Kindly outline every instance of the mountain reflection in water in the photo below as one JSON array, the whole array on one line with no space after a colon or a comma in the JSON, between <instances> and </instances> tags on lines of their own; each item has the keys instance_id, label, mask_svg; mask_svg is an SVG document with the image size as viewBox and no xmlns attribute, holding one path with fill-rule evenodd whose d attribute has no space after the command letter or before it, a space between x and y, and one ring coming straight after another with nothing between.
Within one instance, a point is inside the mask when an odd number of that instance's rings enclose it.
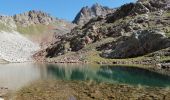
<instances>
[{"instance_id":1,"label":"mountain reflection in water","mask_svg":"<svg viewBox=\"0 0 170 100\"><path fill-rule=\"evenodd\" d=\"M135 85L140 85L153 86L157 86L161 87L170 86L170 77L165 75L159 74L155 72L150 71L145 69L132 67L111 66L103 66L95 68L89 65L89 66L87 65L82 67L78 66L62 66L52 65L48 65L47 70L48 68L48 74L52 75L53 76L57 79L66 80L92 80L98 82L115 83L119 83Z\"/></svg>"},{"instance_id":2,"label":"mountain reflection in water","mask_svg":"<svg viewBox=\"0 0 170 100\"><path fill-rule=\"evenodd\" d=\"M41 64L27 63L24 63L20 64L0 64L0 87L6 87L10 89L11 90L17 90L23 87L40 80L47 80L47 81L51 79L73 81L71 80L81 81L79 80L86 81L104 82L106 83L117 84L121 83L124 84L137 85L154 86L163 87L170 86L170 77L146 70L144 69L132 67L109 66L104 66L88 65L70 64L66 65L62 64Z\"/></svg>"}]
</instances>

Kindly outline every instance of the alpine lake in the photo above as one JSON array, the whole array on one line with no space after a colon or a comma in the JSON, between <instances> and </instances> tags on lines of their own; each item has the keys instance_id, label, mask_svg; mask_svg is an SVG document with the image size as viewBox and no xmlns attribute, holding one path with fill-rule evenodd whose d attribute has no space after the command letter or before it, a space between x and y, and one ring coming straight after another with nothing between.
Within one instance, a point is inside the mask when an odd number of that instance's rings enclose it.
<instances>
[{"instance_id":1,"label":"alpine lake","mask_svg":"<svg viewBox=\"0 0 170 100\"><path fill-rule=\"evenodd\" d=\"M136 89L142 90L140 91L146 91L140 88L146 87L150 91L159 92L156 90L162 90L160 89L166 90L168 94L169 92L170 80L170 76L164 75L145 69L137 67L118 66L104 65L81 64L48 64L28 63L20 63L16 64L1 64L0 67L0 87L2 88L6 88L10 91L14 92L14 91L20 94L27 96L30 96L23 93L29 94L31 93L30 91L37 93L36 90L42 93L50 88L53 89L53 92L55 95L58 93L58 95L64 93L69 95L65 96L58 97L58 99L66 98L70 98L65 100L83 100L80 95L81 92L86 93L88 98L83 97L85 98L83 99L90 99L90 95L93 93L88 92L90 91L95 91L97 90L101 92L102 90L102 93L97 93L100 94L109 93L105 89L109 90L110 89L110 94L114 94L113 90L118 91L122 89L118 89L120 88L129 88L128 92L129 91L131 91L131 88ZM64 92L60 91L61 93L56 92L58 91L56 90L67 90ZM98 96L92 96L91 99L98 97ZM27 97L28 100L30 100L34 98L31 98ZM24 98L20 96L19 99L24 99ZM57 99L55 98L51 98L49 100ZM73 94L70 92L74 90ZM55 89L58 85L58 87L55 91ZM115 98L112 98L108 100L111 100ZM103 98L101 97L99 95L99 98ZM110 87L114 87L114 89L112 88ZM78 96L76 96L76 92ZM38 88L39 90L35 89ZM91 89L88 91L89 90L87 88ZM87 93L84 92L86 91Z\"/></svg>"}]
</instances>

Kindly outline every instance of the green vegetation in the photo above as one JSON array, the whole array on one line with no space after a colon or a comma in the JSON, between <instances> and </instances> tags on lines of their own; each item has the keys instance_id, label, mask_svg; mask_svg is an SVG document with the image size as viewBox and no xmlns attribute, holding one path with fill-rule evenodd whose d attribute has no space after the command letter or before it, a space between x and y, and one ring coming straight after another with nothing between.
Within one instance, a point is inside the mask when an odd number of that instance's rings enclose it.
<instances>
[{"instance_id":1,"label":"green vegetation","mask_svg":"<svg viewBox=\"0 0 170 100\"><path fill-rule=\"evenodd\" d=\"M28 35L34 34L38 34L38 35L43 33L47 31L49 26L47 25L38 24L36 25L31 25L27 27L24 27L17 25L17 29L20 33L25 34L30 34Z\"/></svg>"},{"instance_id":2,"label":"green vegetation","mask_svg":"<svg viewBox=\"0 0 170 100\"><path fill-rule=\"evenodd\" d=\"M170 32L165 34L167 35L166 36L170 37Z\"/></svg>"},{"instance_id":3,"label":"green vegetation","mask_svg":"<svg viewBox=\"0 0 170 100\"><path fill-rule=\"evenodd\" d=\"M161 56L160 62L165 62L170 61L170 56L163 56L162 58Z\"/></svg>"}]
</instances>

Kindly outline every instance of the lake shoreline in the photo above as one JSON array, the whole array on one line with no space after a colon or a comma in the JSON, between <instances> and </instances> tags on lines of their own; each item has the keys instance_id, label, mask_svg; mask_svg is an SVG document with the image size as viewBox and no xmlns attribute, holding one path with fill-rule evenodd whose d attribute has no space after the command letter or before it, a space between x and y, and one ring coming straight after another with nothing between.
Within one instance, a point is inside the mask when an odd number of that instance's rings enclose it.
<instances>
[{"instance_id":1,"label":"lake shoreline","mask_svg":"<svg viewBox=\"0 0 170 100\"><path fill-rule=\"evenodd\" d=\"M37 60L33 62L15 62L18 63L35 63L50 64L90 64L95 65L93 64L101 65L116 66L126 66L126 67L128 66L141 68L156 72L162 74L170 76L170 63L167 63L169 65L165 66L168 67L164 69L161 67L165 67L162 65L167 64L165 63L156 63L155 59L154 61L153 59L149 61L145 61L147 60L143 61L143 60L139 61L135 61L131 60L133 61L127 59L127 61L116 60L112 62L100 61L101 62L97 61L96 62L82 61L61 61L45 60ZM0 61L0 64L12 64L9 62L3 62L1 63ZM158 62L159 62L161 61L156 61Z\"/></svg>"},{"instance_id":2,"label":"lake shoreline","mask_svg":"<svg viewBox=\"0 0 170 100\"><path fill-rule=\"evenodd\" d=\"M122 99L142 98L147 99L144 97L134 97L139 94L132 95L134 94L129 94L129 92L136 93L140 93L145 96L150 96L154 95L153 98L157 99L162 98L168 95L170 91L169 87L169 76L163 75L159 75L157 72L149 70L150 66L124 65L109 65L105 64L101 65L99 64L93 63L93 65L89 64L70 64L62 63L58 64L54 63L30 63L30 65L25 63L19 63L15 64L7 64L3 65L0 68L7 68L11 70L11 66L13 67L12 72L15 72L15 74L8 75L4 77L14 75L18 72L22 71L23 78L20 74L22 80L26 79L25 81L30 80L29 75L34 75L40 77L35 80L30 83L26 85L22 85L20 89L16 91L17 93L10 94L10 92L6 92L5 95L1 96L3 98L7 98L13 96L17 98L16 100L36 100L39 98L45 98L48 100L56 100L55 98L64 98L64 100L70 98L74 97L74 98L86 100L90 100L94 98L99 99L97 98L111 99L115 98L118 99L118 96L126 95ZM72 91L70 92L66 92L70 95L61 95L67 91ZM23 74L30 71L36 71L32 73ZM155 96L163 92L166 94L157 96ZM35 73L41 73L39 74L33 74ZM40 80L37 83L37 79ZM117 91L121 91L118 93L117 95ZM142 74L137 74L140 72ZM101 92L104 90L106 92ZM104 93L110 94L108 95ZM79 95L83 95L83 99L82 96ZM54 98L50 98L54 96ZM152 92L150 93L147 92ZM22 96L27 96L25 97ZM14 100L16 99L11 99Z\"/></svg>"},{"instance_id":3,"label":"lake shoreline","mask_svg":"<svg viewBox=\"0 0 170 100\"><path fill-rule=\"evenodd\" d=\"M139 61L128 60L127 58L127 61L117 60L110 62L104 61L104 60L99 62L99 61L94 62L86 61L64 61L50 60L36 61L39 63L57 64L93 64L102 65L117 66L130 66L137 67L145 69L156 72L162 74L170 76L170 63L160 63L162 61L157 61L153 59L148 60L148 59L143 60ZM164 65L164 64L167 64L165 69L164 67L163 69Z\"/></svg>"},{"instance_id":4,"label":"lake shoreline","mask_svg":"<svg viewBox=\"0 0 170 100\"><path fill-rule=\"evenodd\" d=\"M36 83L26 87L22 89L15 94L15 98L12 100L35 100L39 99L52 100L58 100L58 99L62 100L66 100L71 98L75 100L80 99L80 100L105 99L116 99L114 100L121 99L144 99L151 100L149 99L169 100L170 98L170 89L168 88L161 88L155 87L157 88L147 87L143 87L139 85L138 86L134 86L122 84L113 84L101 83L97 83L89 81L86 82L82 81L61 81L52 80L48 81L40 81Z\"/></svg>"}]
</instances>

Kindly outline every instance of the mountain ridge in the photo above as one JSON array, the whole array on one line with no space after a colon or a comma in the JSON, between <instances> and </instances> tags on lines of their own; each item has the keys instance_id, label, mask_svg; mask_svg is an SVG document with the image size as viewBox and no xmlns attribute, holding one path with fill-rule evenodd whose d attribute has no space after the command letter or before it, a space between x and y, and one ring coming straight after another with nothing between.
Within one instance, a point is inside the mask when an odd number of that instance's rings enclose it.
<instances>
[{"instance_id":1,"label":"mountain ridge","mask_svg":"<svg viewBox=\"0 0 170 100\"><path fill-rule=\"evenodd\" d=\"M109 7L102 6L97 3L95 4L90 7L87 6L82 8L78 13L75 18L72 22L76 24L81 25L85 24L91 19L98 16L103 16L103 17L110 13L112 13L116 10L115 9L107 8Z\"/></svg>"},{"instance_id":2,"label":"mountain ridge","mask_svg":"<svg viewBox=\"0 0 170 100\"><path fill-rule=\"evenodd\" d=\"M27 12L20 14L19 14L12 16L0 16L0 40L1 46L0 53L0 57L5 60L11 62L22 62L33 61L32 55L43 47L46 47L47 45L52 43L56 36L61 35L63 35L69 32L74 26L75 25L66 21L51 17L50 15L41 11L37 11L33 10L28 12ZM14 48L13 46L14 45L18 48ZM21 42L21 43L19 42L20 40Z\"/></svg>"},{"instance_id":3,"label":"mountain ridge","mask_svg":"<svg viewBox=\"0 0 170 100\"><path fill-rule=\"evenodd\" d=\"M85 24L77 26L69 33L61 37L61 39L54 44L52 44L46 49L41 51L35 55L35 57L44 56L46 61L53 62L74 62L72 63L81 62L93 62L104 63L101 61L106 61L105 63L116 63L120 64L120 62L127 63L141 63L154 64L154 56L157 55L152 56L153 60L149 61L145 61L145 55L149 54L152 55L152 53L158 51L163 52L162 49L168 49L169 51L170 43L170 12L168 8L167 10L168 1L163 0L159 2L152 0L146 1L148 0L143 0L143 2L138 2L125 4L118 8L112 13L107 14L105 17L98 16L91 19ZM169 53L163 53L160 57L164 57L169 60ZM136 58L142 56L140 60L135 62L131 61L131 58ZM120 61L123 59L124 61ZM128 58L130 61L128 62Z\"/></svg>"}]
</instances>

